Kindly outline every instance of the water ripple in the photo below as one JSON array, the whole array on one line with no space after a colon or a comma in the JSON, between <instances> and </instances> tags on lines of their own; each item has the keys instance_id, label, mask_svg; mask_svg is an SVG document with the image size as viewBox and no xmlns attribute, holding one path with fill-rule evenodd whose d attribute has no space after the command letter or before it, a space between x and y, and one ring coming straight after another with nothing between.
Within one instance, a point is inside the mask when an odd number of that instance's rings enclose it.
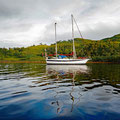
<instances>
[{"instance_id":1,"label":"water ripple","mask_svg":"<svg viewBox=\"0 0 120 120\"><path fill-rule=\"evenodd\" d=\"M109 65L103 64L98 65L94 64L89 65L67 66L47 66L39 64L0 64L0 120L30 120L28 119L37 120L61 119L68 120L66 119L73 120L103 120L119 120L120 118L120 77L120 65L113 65L115 64Z\"/></svg>"}]
</instances>

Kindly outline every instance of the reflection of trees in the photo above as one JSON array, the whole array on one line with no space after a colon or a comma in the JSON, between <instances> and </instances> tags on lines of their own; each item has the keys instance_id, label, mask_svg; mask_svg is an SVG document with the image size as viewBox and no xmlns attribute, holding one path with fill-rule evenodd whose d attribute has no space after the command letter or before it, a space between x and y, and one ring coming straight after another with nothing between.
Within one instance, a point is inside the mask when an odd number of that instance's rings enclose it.
<instances>
[{"instance_id":1,"label":"reflection of trees","mask_svg":"<svg viewBox=\"0 0 120 120\"><path fill-rule=\"evenodd\" d=\"M109 84L113 86L118 87L117 84L120 84L120 73L119 75L120 71L120 64L93 64L88 66L92 69L90 70L92 70L90 74L90 79L94 81L95 80L96 80L101 83L104 84L108 84L109 86Z\"/></svg>"},{"instance_id":2,"label":"reflection of trees","mask_svg":"<svg viewBox=\"0 0 120 120\"><path fill-rule=\"evenodd\" d=\"M4 71L4 69L7 73L8 71L8 74L17 73L27 73L25 75L29 77L36 76L37 78L40 74L41 73L45 73L46 69L44 68L47 66L39 64L34 63L36 64L30 63L12 63L10 64L0 64L0 70ZM4 74L3 72L2 74Z\"/></svg>"}]
</instances>

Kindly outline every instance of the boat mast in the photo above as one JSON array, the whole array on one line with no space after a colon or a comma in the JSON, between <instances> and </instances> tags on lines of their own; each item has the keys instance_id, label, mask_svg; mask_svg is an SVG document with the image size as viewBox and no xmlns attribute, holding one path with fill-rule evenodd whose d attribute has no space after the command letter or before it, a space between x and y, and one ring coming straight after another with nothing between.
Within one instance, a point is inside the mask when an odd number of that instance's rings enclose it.
<instances>
[{"instance_id":1,"label":"boat mast","mask_svg":"<svg viewBox=\"0 0 120 120\"><path fill-rule=\"evenodd\" d=\"M56 48L55 47L56 53L56 59L57 57L57 40L56 31L56 27L57 23L55 23L55 36Z\"/></svg>"},{"instance_id":2,"label":"boat mast","mask_svg":"<svg viewBox=\"0 0 120 120\"><path fill-rule=\"evenodd\" d=\"M74 41L74 22L73 24L74 18L73 20L73 15L71 14L72 26L72 34L73 46L73 59L76 59L76 54Z\"/></svg>"},{"instance_id":3,"label":"boat mast","mask_svg":"<svg viewBox=\"0 0 120 120\"><path fill-rule=\"evenodd\" d=\"M47 58L47 54L46 49L45 47L45 58Z\"/></svg>"}]
</instances>

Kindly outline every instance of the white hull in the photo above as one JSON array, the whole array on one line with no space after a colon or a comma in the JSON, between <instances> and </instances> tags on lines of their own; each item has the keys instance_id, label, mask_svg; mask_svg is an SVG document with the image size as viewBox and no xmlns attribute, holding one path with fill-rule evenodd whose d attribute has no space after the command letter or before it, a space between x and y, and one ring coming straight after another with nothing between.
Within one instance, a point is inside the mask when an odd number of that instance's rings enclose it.
<instances>
[{"instance_id":1,"label":"white hull","mask_svg":"<svg viewBox=\"0 0 120 120\"><path fill-rule=\"evenodd\" d=\"M52 65L75 65L82 64L86 64L89 59L47 59L46 62L47 64Z\"/></svg>"}]
</instances>

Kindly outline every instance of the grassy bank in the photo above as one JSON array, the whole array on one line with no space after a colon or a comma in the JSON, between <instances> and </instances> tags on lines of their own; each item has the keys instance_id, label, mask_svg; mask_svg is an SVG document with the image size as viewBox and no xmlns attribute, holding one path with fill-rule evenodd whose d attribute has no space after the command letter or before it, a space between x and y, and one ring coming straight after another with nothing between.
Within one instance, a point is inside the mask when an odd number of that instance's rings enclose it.
<instances>
[{"instance_id":1,"label":"grassy bank","mask_svg":"<svg viewBox=\"0 0 120 120\"><path fill-rule=\"evenodd\" d=\"M5 57L1 59L0 58L0 63L38 63L45 64L46 62L44 57L34 57L26 58L28 57L23 58L11 57Z\"/></svg>"},{"instance_id":2,"label":"grassy bank","mask_svg":"<svg viewBox=\"0 0 120 120\"><path fill-rule=\"evenodd\" d=\"M93 57L91 62L107 62L116 63L120 63L120 56L96 56L94 57Z\"/></svg>"},{"instance_id":3,"label":"grassy bank","mask_svg":"<svg viewBox=\"0 0 120 120\"><path fill-rule=\"evenodd\" d=\"M46 61L0 61L0 63L35 63L46 64Z\"/></svg>"}]
</instances>

